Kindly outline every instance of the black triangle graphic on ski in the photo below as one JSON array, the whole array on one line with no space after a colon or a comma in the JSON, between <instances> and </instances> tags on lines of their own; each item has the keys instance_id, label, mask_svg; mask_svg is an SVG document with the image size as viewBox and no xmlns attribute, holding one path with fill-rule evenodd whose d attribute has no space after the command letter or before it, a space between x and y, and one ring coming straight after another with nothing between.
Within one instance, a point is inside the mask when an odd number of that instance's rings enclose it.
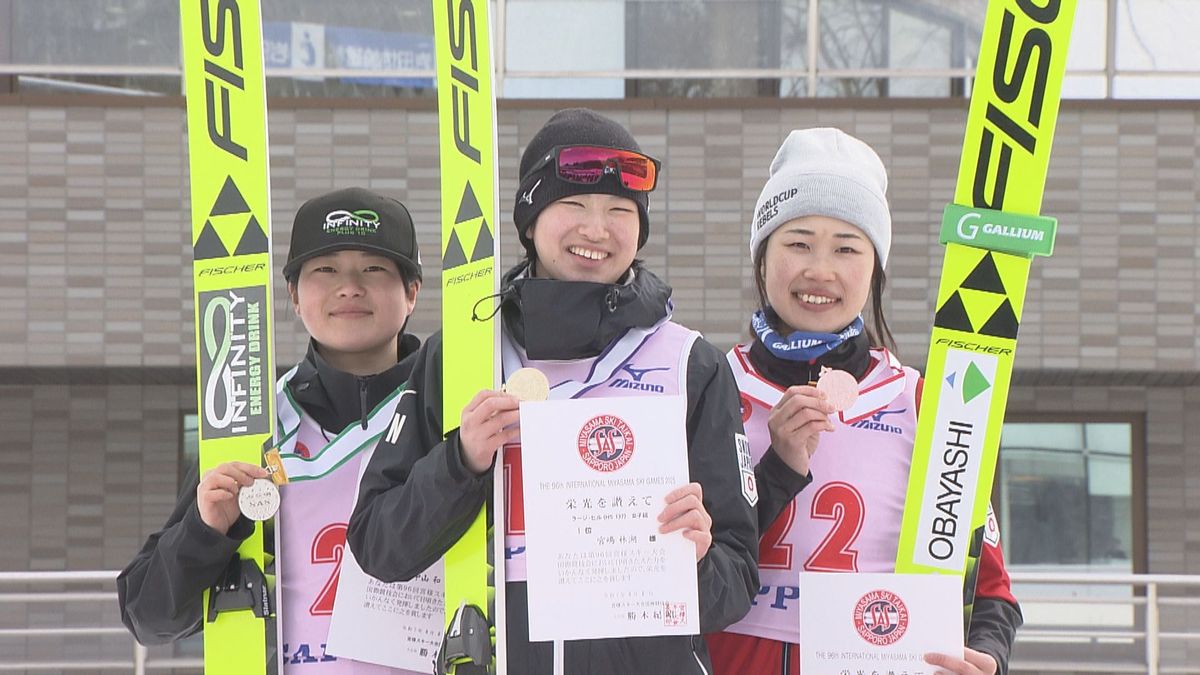
<instances>
[{"instance_id":1,"label":"black triangle graphic on ski","mask_svg":"<svg viewBox=\"0 0 1200 675\"><path fill-rule=\"evenodd\" d=\"M226 247L217 234L210 220L206 222L193 247L193 260L201 260L228 257L229 253Z\"/></svg>"},{"instance_id":2,"label":"black triangle graphic on ski","mask_svg":"<svg viewBox=\"0 0 1200 675\"><path fill-rule=\"evenodd\" d=\"M254 216L250 216L249 221L233 255L241 255L261 253L266 253L269 247L269 243L264 231Z\"/></svg>"},{"instance_id":3,"label":"black triangle graphic on ski","mask_svg":"<svg viewBox=\"0 0 1200 675\"><path fill-rule=\"evenodd\" d=\"M463 247L457 235L457 231L453 229L443 257L442 266L445 271L468 263Z\"/></svg>"},{"instance_id":4,"label":"black triangle graphic on ski","mask_svg":"<svg viewBox=\"0 0 1200 675\"><path fill-rule=\"evenodd\" d=\"M995 264L992 254L988 252L981 260L960 286L960 288L989 292L1005 295L1007 294Z\"/></svg>"},{"instance_id":5,"label":"black triangle graphic on ski","mask_svg":"<svg viewBox=\"0 0 1200 675\"><path fill-rule=\"evenodd\" d=\"M487 219L483 219L471 258L471 263L494 256L494 241L486 220Z\"/></svg>"},{"instance_id":6,"label":"black triangle graphic on ski","mask_svg":"<svg viewBox=\"0 0 1200 675\"><path fill-rule=\"evenodd\" d=\"M250 212L250 208L230 176L228 176L210 212L210 216L230 215Z\"/></svg>"},{"instance_id":7,"label":"black triangle graphic on ski","mask_svg":"<svg viewBox=\"0 0 1200 675\"><path fill-rule=\"evenodd\" d=\"M937 327L971 333L975 332L972 326L959 293L956 290L936 312L934 324Z\"/></svg>"},{"instance_id":8,"label":"black triangle graphic on ski","mask_svg":"<svg viewBox=\"0 0 1200 675\"><path fill-rule=\"evenodd\" d=\"M1019 322L1012 307L1010 300L1006 299L978 332L980 334L1016 340L1018 334Z\"/></svg>"},{"instance_id":9,"label":"black triangle graphic on ski","mask_svg":"<svg viewBox=\"0 0 1200 675\"><path fill-rule=\"evenodd\" d=\"M455 219L455 224L459 224L479 217L483 215L477 199L469 182L467 182Z\"/></svg>"}]
</instances>

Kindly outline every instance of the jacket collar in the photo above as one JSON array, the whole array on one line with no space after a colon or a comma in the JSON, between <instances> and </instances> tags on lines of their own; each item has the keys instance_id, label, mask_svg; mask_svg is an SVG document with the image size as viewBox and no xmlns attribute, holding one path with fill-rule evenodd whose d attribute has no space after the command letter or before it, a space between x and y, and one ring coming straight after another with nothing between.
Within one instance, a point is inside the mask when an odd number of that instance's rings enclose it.
<instances>
[{"instance_id":1,"label":"jacket collar","mask_svg":"<svg viewBox=\"0 0 1200 675\"><path fill-rule=\"evenodd\" d=\"M636 260L624 281L612 284L547 279L527 276L528 264L526 260L504 274L501 296L501 310L505 328L532 360L569 360L595 357L629 329L653 326L669 314L671 288Z\"/></svg>"},{"instance_id":2,"label":"jacket collar","mask_svg":"<svg viewBox=\"0 0 1200 675\"><path fill-rule=\"evenodd\" d=\"M402 333L398 341L398 364L382 372L371 376L358 376L334 368L319 354L316 341L310 338L308 350L288 385L294 399L324 430L339 432L357 421L365 428L371 412L394 391L406 383L411 372L413 361L411 357L420 345L420 340L413 335Z\"/></svg>"}]
</instances>

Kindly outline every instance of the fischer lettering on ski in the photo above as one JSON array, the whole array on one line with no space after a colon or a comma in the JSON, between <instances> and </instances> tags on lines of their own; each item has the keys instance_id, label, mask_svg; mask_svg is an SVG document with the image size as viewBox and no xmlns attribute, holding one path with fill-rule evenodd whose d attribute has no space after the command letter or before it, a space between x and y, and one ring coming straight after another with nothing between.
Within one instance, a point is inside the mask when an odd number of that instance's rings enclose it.
<instances>
[{"instance_id":1,"label":"fischer lettering on ski","mask_svg":"<svg viewBox=\"0 0 1200 675\"><path fill-rule=\"evenodd\" d=\"M208 135L214 146L243 161L247 160L248 154L246 147L235 142L232 137L232 123L235 118L231 109L231 89L244 93L246 89L244 50L239 4L234 0L219 0L214 10L211 2L198 2L204 47L208 55L203 62L203 66ZM225 56L227 39L232 59L220 57Z\"/></svg>"},{"instance_id":2,"label":"fischer lettering on ski","mask_svg":"<svg viewBox=\"0 0 1200 675\"><path fill-rule=\"evenodd\" d=\"M199 465L202 472L229 460L260 464L263 446L274 436L275 414L267 136L260 11L257 0L179 0L186 103L193 257L193 289L199 425ZM238 549L239 562L228 569L223 586L205 591L204 666L206 675L265 673L272 603L264 575L266 552L262 526L258 525Z\"/></svg>"},{"instance_id":3,"label":"fischer lettering on ski","mask_svg":"<svg viewBox=\"0 0 1200 675\"><path fill-rule=\"evenodd\" d=\"M492 302L481 302L497 294L499 277L495 270L499 239L494 225L499 222L495 111L488 3L484 0L433 0L438 97L442 241L442 348L443 416L447 432L458 425L459 412L479 390L499 388L499 326ZM437 670L455 674L504 673L504 539L487 526L487 509L503 514L503 473L497 470L493 504L485 505L465 534L445 555L445 601L447 628ZM494 629L485 647L488 654L479 655L479 630ZM471 663L480 657L487 663Z\"/></svg>"},{"instance_id":4,"label":"fischer lettering on ski","mask_svg":"<svg viewBox=\"0 0 1200 675\"><path fill-rule=\"evenodd\" d=\"M1039 215L1057 114L1075 0L1049 0L1039 5L1029 0L991 0L985 21L954 201L945 210L939 239L946 247L938 293L912 465L895 571L962 574L971 567L972 541L985 523L1032 256L1052 254L1056 221Z\"/></svg>"},{"instance_id":5,"label":"fischer lettering on ski","mask_svg":"<svg viewBox=\"0 0 1200 675\"><path fill-rule=\"evenodd\" d=\"M991 86L995 99L987 102L984 117L989 124L979 126L974 180L972 184L973 205L996 209L1002 209L1014 150L1017 146L1031 158L1037 154L1039 146L1038 130L1042 121L1050 75L1051 60L1057 57L1053 42L1046 28L1060 17L1062 0L1051 0L1043 8L1028 0L1017 0L1012 6L1004 7L991 75ZM1018 113L1033 130L1028 129L1004 109L1011 106ZM1025 29L1018 34L1017 15L1022 17ZM1048 157L1050 138L1046 136L1043 146ZM1062 41L1060 47L1065 56L1057 58L1060 63L1065 58L1066 44ZM1032 79L1027 82L1030 72L1031 59L1037 59L1033 63ZM1052 117L1058 114L1056 97ZM990 181L993 187L989 196L987 185ZM1074 6L1072 1L1069 14L1073 15ZM987 76L981 67L979 76Z\"/></svg>"}]
</instances>

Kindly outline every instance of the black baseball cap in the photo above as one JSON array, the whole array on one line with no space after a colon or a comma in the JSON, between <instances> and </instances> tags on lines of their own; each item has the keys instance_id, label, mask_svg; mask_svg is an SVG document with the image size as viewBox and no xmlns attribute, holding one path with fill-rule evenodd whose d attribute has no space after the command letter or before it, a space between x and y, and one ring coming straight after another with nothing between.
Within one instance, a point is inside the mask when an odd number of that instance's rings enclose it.
<instances>
[{"instance_id":1,"label":"black baseball cap","mask_svg":"<svg viewBox=\"0 0 1200 675\"><path fill-rule=\"evenodd\" d=\"M341 250L354 249L378 253L395 260L407 280L421 279L421 262L414 226L408 210L401 202L358 187L351 187L330 192L306 201L297 211L294 219L288 258L283 270L284 278L294 280L303 263L312 258Z\"/></svg>"}]
</instances>

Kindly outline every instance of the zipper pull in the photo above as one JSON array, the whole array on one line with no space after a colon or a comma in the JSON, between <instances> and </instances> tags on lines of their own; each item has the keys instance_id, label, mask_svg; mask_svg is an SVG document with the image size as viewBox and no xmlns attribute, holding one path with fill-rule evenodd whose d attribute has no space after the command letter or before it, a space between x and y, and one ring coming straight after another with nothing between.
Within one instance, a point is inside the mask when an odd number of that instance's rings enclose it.
<instances>
[{"instance_id":1,"label":"zipper pull","mask_svg":"<svg viewBox=\"0 0 1200 675\"><path fill-rule=\"evenodd\" d=\"M359 378L360 398L360 407L361 423L362 429L366 430L368 427L367 393L367 391L369 380L365 378Z\"/></svg>"}]
</instances>

